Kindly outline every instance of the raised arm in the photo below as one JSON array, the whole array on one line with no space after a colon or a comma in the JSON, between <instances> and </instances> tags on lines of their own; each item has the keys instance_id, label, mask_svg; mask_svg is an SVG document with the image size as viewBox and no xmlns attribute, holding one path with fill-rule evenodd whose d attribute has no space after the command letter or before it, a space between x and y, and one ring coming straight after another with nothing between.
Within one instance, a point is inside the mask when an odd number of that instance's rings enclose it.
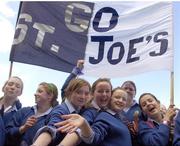
<instances>
[{"instance_id":1,"label":"raised arm","mask_svg":"<svg viewBox=\"0 0 180 146\"><path fill-rule=\"evenodd\" d=\"M76 67L74 67L71 73L67 78L64 83L61 89L61 96L63 101L63 99L65 94L65 90L71 80L77 77L77 76L82 74L82 72L81 72L84 66L83 67L84 63L84 60L78 60L77 63Z\"/></svg>"}]
</instances>

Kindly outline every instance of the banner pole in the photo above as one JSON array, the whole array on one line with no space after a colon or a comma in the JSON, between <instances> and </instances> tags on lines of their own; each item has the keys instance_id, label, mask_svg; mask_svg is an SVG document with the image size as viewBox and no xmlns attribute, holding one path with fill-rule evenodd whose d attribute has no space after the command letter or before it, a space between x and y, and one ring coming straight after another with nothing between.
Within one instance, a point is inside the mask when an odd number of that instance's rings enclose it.
<instances>
[{"instance_id":1,"label":"banner pole","mask_svg":"<svg viewBox=\"0 0 180 146\"><path fill-rule=\"evenodd\" d=\"M10 78L12 74L13 62L14 61L11 61L9 73L9 78Z\"/></svg>"},{"instance_id":2,"label":"banner pole","mask_svg":"<svg viewBox=\"0 0 180 146\"><path fill-rule=\"evenodd\" d=\"M171 70L171 75L170 79L171 77L170 82L170 105L174 105L174 56L173 58L173 62L172 60L173 68L172 66L173 70L172 72ZM174 15L173 11L174 13L173 8L173 3L171 3L172 5L171 9L172 8L171 12L172 10L171 14L172 12L172 35L171 40L172 38L171 42L172 40L172 49L174 49L174 41L173 43L174 39L174 24L173 23L174 17L173 13Z\"/></svg>"},{"instance_id":3,"label":"banner pole","mask_svg":"<svg viewBox=\"0 0 180 146\"><path fill-rule=\"evenodd\" d=\"M171 81L170 86L170 105L174 105L174 72L171 72L171 79L170 83Z\"/></svg>"},{"instance_id":4,"label":"banner pole","mask_svg":"<svg viewBox=\"0 0 180 146\"><path fill-rule=\"evenodd\" d=\"M20 2L19 7L18 14L16 22L16 26L17 25L19 16L20 15L20 11L22 6L22 2ZM10 78L12 74L13 62L14 61L11 61L10 66L9 74L9 78Z\"/></svg>"}]
</instances>

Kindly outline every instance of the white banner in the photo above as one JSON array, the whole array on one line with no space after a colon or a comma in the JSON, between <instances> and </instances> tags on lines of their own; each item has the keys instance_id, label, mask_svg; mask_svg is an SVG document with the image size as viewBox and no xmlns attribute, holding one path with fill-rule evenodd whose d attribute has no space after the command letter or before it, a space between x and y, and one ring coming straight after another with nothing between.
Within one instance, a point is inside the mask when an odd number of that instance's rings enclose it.
<instances>
[{"instance_id":1,"label":"white banner","mask_svg":"<svg viewBox=\"0 0 180 146\"><path fill-rule=\"evenodd\" d=\"M172 2L112 2L108 2L97 2L94 7L93 14L90 24L88 35L88 42L86 47L85 58L85 66L83 71L85 75L91 76L102 77L120 77L139 74L140 73L152 71L157 70L173 70L173 64L172 25Z\"/></svg>"}]
</instances>

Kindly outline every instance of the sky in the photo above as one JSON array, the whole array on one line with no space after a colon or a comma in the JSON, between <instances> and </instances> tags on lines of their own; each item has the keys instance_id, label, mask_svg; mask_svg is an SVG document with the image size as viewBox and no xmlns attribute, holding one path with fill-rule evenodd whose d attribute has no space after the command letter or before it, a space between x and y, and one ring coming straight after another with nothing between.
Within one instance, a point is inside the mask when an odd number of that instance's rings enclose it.
<instances>
[{"instance_id":1,"label":"sky","mask_svg":"<svg viewBox=\"0 0 180 146\"><path fill-rule=\"evenodd\" d=\"M56 84L59 90L59 101L61 103L60 90L65 80L69 74L63 72L50 69L38 66L14 62L13 65L12 76L18 76L23 79L24 84L24 88L23 93L19 98L25 108L25 106L30 106L34 105L34 93L35 93L39 83L44 82L48 82ZM0 1L0 40L1 44L0 49L0 89L8 78L9 74L10 65L9 56L15 30L15 26L17 18L19 3L18 1ZM137 101L141 94L145 92L149 92L155 95L162 103L168 107L170 99L170 71L154 71L150 72L131 76L120 78L112 78L111 81L114 87L121 86L122 83L127 80L131 80L135 82L137 87L137 93L135 98ZM180 14L180 2L175 1L177 2L173 2L173 16L174 22L173 20L174 34L174 98L176 107L180 108L180 94L179 90L180 84L180 47L179 49L180 43L180 20L178 15ZM89 77L84 75L80 77L87 79L91 84L98 78ZM4 94L0 91L0 98Z\"/></svg>"}]
</instances>

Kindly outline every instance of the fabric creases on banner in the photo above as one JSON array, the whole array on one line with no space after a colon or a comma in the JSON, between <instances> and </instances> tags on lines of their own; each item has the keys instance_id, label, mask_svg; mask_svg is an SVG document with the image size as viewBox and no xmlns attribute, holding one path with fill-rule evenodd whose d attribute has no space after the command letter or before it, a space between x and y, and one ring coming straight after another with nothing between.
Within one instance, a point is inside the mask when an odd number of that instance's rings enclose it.
<instances>
[{"instance_id":1,"label":"fabric creases on banner","mask_svg":"<svg viewBox=\"0 0 180 146\"><path fill-rule=\"evenodd\" d=\"M157 70L166 70L173 71L173 62L172 21L172 2L119 2L115 1L111 2L82 2L70 1L68 2L23 2L20 13L10 56L10 60L13 61L37 65L46 67L66 72L71 72L72 68L75 66L78 59L84 59L85 61L83 73L88 76L105 77L122 77Z\"/></svg>"}]
</instances>

